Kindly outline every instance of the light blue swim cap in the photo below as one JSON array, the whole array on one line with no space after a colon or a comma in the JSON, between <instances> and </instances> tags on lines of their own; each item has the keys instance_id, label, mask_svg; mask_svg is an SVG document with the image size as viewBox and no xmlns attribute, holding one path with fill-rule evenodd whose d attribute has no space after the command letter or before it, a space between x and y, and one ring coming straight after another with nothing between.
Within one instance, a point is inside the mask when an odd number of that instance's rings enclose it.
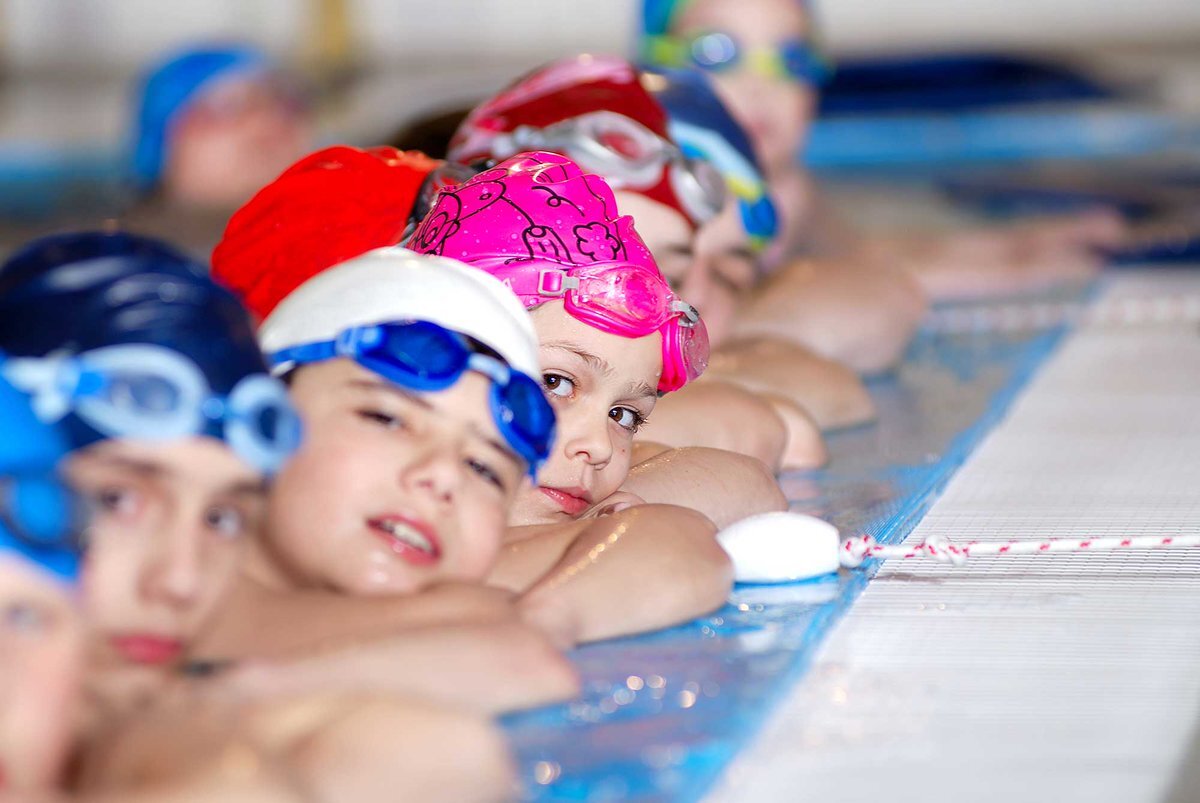
<instances>
[{"instance_id":1,"label":"light blue swim cap","mask_svg":"<svg viewBox=\"0 0 1200 803\"><path fill-rule=\"evenodd\" d=\"M45 570L62 581L75 582L79 569L79 529L82 524L78 499L56 475L57 464L67 452L66 439L56 428L39 420L32 411L29 397L14 388L0 376L0 555L19 557Z\"/></svg>"}]
</instances>

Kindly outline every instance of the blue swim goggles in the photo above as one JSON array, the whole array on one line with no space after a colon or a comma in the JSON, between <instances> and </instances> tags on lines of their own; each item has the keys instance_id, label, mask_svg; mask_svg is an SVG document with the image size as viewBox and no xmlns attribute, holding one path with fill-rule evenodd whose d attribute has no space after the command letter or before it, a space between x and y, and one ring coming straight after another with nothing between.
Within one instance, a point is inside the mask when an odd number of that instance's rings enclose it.
<instances>
[{"instance_id":1,"label":"blue swim goggles","mask_svg":"<svg viewBox=\"0 0 1200 803\"><path fill-rule=\"evenodd\" d=\"M81 544L79 536L87 520L87 504L54 473L16 473L0 476L0 554L12 551L43 567L67 582L73 582L78 575Z\"/></svg>"},{"instance_id":2,"label":"blue swim goggles","mask_svg":"<svg viewBox=\"0 0 1200 803\"><path fill-rule=\"evenodd\" d=\"M311 343L285 349L268 356L272 366L300 365L342 357L353 359L360 365L402 387L421 392L439 391L452 387L467 369L483 374L492 381L490 402L493 419L505 440L528 464L530 476L535 476L542 463L548 458L554 439L555 417L539 382L512 368L500 359L479 352L464 335L427 321L414 321L358 326L342 331L334 340Z\"/></svg>"},{"instance_id":3,"label":"blue swim goggles","mask_svg":"<svg viewBox=\"0 0 1200 803\"><path fill-rule=\"evenodd\" d=\"M773 47L745 48L727 33L716 31L689 37L662 35L648 37L645 46L645 59L652 64L680 68L689 66L716 73L734 70L743 66L756 74L769 78L786 79L816 87L827 84L833 74L832 62L815 42L797 38L786 40Z\"/></svg>"},{"instance_id":4,"label":"blue swim goggles","mask_svg":"<svg viewBox=\"0 0 1200 803\"><path fill-rule=\"evenodd\" d=\"M265 374L251 374L240 380L227 397L213 393L202 370L186 356L166 347L141 343L109 346L76 354L59 353L37 358L10 357L0 365L0 371L13 386L30 395L33 412L45 423L56 422L71 413L104 437L161 440L209 434L225 441L239 457L265 474L276 472L300 443L300 422L280 381Z\"/></svg>"}]
</instances>

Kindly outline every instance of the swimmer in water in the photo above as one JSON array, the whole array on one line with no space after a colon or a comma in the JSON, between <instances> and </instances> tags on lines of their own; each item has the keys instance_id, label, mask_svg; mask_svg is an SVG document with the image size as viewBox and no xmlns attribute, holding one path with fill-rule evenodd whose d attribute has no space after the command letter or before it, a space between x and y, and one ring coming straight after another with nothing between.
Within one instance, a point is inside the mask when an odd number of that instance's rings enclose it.
<instances>
[{"instance_id":1,"label":"swimmer in water","mask_svg":"<svg viewBox=\"0 0 1200 803\"><path fill-rule=\"evenodd\" d=\"M634 436L655 407L659 395L681 389L701 374L708 358L707 334L698 312L670 289L633 227L632 219L619 213L613 193L601 177L586 174L568 158L547 152L515 156L455 187L444 189L408 244L414 250L457 258L502 280L530 310L538 336L545 389L559 416L559 437L554 451L536 486L521 495L509 520L515 524L567 522L595 512L640 501L669 502L698 510L719 524L783 504L777 484L759 460L714 449L671 450L643 462L635 451Z\"/></svg>"},{"instance_id":2,"label":"swimmer in water","mask_svg":"<svg viewBox=\"0 0 1200 803\"><path fill-rule=\"evenodd\" d=\"M620 208L633 217L640 233L661 267L664 261L679 269L664 276L677 287L703 296L696 305L706 320L724 321L725 301L706 282L689 280L674 248L691 249L694 238L711 225L726 198L725 179L705 161L687 158L668 135L668 120L662 107L640 82L637 70L627 62L612 56L583 55L554 61L527 74L479 105L466 117L450 144L449 158L464 164L498 161L530 147L565 155L610 183ZM705 446L721 448L757 457L773 469L811 467L823 461L824 450L814 426L798 403L778 396L763 398L730 382L701 381L670 395L657 409L649 439L674 446ZM699 416L707 421L705 428L691 425Z\"/></svg>"},{"instance_id":3,"label":"swimmer in water","mask_svg":"<svg viewBox=\"0 0 1200 803\"><path fill-rule=\"evenodd\" d=\"M504 607L541 626L553 615L552 636L562 644L660 626L696 615L720 603L728 584L725 557L712 551L710 523L677 534L701 581L676 596L667 584L658 610L627 611L605 584L623 585L659 564L639 557L641 548L621 547L586 572L571 569L580 556L621 528L624 542L665 551L671 542L648 536L664 512L648 511L558 530L537 552L502 549L509 508L550 448L544 423L553 416L541 390L535 337L522 307L501 283L452 261L421 256L399 249L375 250L333 267L322 263L325 256L375 245L371 226L356 226L347 214L326 229L320 209L360 197L370 204L372 184L409 180L395 160L347 160L304 181L286 173L236 215L214 259L217 277L258 299L262 343L279 361L355 327L388 327L416 321L478 344L481 369L450 372L438 388L388 365L410 359L416 372L442 370L424 362L446 358L435 350L360 360L330 352L296 364L288 377L309 438L276 486L265 548L247 564L237 611L274 611L280 623L269 642L291 641L294 655L325 641L381 639L425 621L426 614L444 623L447 607L456 618L454 591L491 584L490 619ZM263 654L262 628L245 627L246 614L234 613L210 646L215 653ZM574 677L557 664L547 690L573 687ZM407 201L380 210L403 228ZM296 616L297 605L311 605L317 619ZM274 238L277 222L292 221L287 236ZM269 260L258 259L267 241L278 250ZM295 225L292 211L306 215L312 226ZM413 639L407 635L383 649L403 648ZM321 489L343 486L354 490L335 496ZM242 260L236 242L248 243L248 259ZM647 523L633 529L625 518Z\"/></svg>"},{"instance_id":4,"label":"swimmer in water","mask_svg":"<svg viewBox=\"0 0 1200 803\"><path fill-rule=\"evenodd\" d=\"M740 331L753 334L776 330L788 331L787 316L804 317L786 303L806 294L815 299L799 312L841 309L860 294L860 306L876 311L874 325L864 330L859 323L839 329L836 318L826 324L826 342L812 344L820 353L844 354L864 372L883 368L899 356L913 322L924 309L902 277L910 277L923 294L935 300L1029 290L1088 277L1100 266L1099 250L1119 244L1125 226L1110 213L1101 212L1014 227L976 229L948 236L858 238L843 224L823 213L813 182L797 161L814 114L819 88L830 73L830 62L820 43L810 4L799 0L754 0L746 4L723 0L647 0L643 4L642 57L652 65L699 68L710 73L724 101L749 132L780 208L783 238L769 256L773 266L786 275L774 277L743 316ZM819 259L795 261L800 254L816 254ZM855 327L871 336L854 339ZM823 274L847 274L839 280L827 279ZM887 349L885 342L900 343L900 348Z\"/></svg>"},{"instance_id":5,"label":"swimmer in water","mask_svg":"<svg viewBox=\"0 0 1200 803\"><path fill-rule=\"evenodd\" d=\"M133 147L132 175L141 194L156 193L161 201L194 209L229 209L243 202L309 149L314 136L308 108L295 84L263 52L249 46L215 45L188 48L167 55L147 71L140 84Z\"/></svg>"},{"instance_id":6,"label":"swimmer in water","mask_svg":"<svg viewBox=\"0 0 1200 803\"><path fill-rule=\"evenodd\" d=\"M264 374L256 351L218 338L250 332L237 303L163 245L121 235L74 234L33 243L0 271L0 307L37 317L46 340L21 340L7 331L4 346L39 351L54 339L79 350L52 349L53 358L0 355L0 587L4 648L0 653L7 689L0 711L0 794L49 795L70 787L73 801L276 800L307 800L318 788L324 794L378 797L386 792L433 800L500 800L513 777L503 740L485 719L423 702L342 694L248 703L242 698L141 695L138 706L115 707L84 693L88 652L106 663L102 672L122 672L124 652L110 662L109 633L152 620L158 629L127 663L166 670L177 665L175 648L167 661L147 662L147 642L168 640L188 648L212 594L198 583L224 584L224 542L238 540L238 531L218 526L233 508L205 502L205 488L221 468L238 483L244 460L271 470L287 453L287 443L232 427L236 418L286 429L291 418L281 386ZM448 759L429 739L472 745L481 761L456 769L447 788ZM54 471L70 461L96 504L88 507ZM229 379L241 377L226 400L229 415L205 420L197 403L209 411ZM80 584L79 535L86 522L89 552ZM102 472L90 460L112 464L103 485L93 482ZM120 518L104 502L120 496ZM96 701L105 709L99 718L87 709ZM219 370L212 355L220 351L227 365ZM218 450L230 450L232 464L222 463ZM98 630L99 645L89 645L88 632ZM253 483L258 494L263 480L256 470Z\"/></svg>"},{"instance_id":7,"label":"swimmer in water","mask_svg":"<svg viewBox=\"0 0 1200 803\"><path fill-rule=\"evenodd\" d=\"M114 705L148 695L185 663L233 578L241 555L264 513L268 480L298 444L298 422L282 384L268 374L243 308L231 294L212 283L203 269L161 242L126 234L72 233L36 240L0 266L0 348L8 357L3 372L8 381L30 395L39 414L61 421L75 451L64 467L73 483L97 508L90 527L85 599L94 634L89 677L103 700Z\"/></svg>"}]
</instances>

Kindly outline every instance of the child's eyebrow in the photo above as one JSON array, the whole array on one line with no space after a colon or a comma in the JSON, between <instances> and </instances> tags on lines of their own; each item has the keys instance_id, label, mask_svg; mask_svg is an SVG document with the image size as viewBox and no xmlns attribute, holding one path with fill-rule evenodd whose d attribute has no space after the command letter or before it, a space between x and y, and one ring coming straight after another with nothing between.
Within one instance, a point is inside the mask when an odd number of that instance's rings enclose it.
<instances>
[{"instance_id":1,"label":"child's eyebrow","mask_svg":"<svg viewBox=\"0 0 1200 803\"><path fill-rule=\"evenodd\" d=\"M643 398L656 398L658 394L657 389L644 382L638 382L628 386L624 395L630 398L636 399Z\"/></svg>"},{"instance_id":2,"label":"child's eyebrow","mask_svg":"<svg viewBox=\"0 0 1200 803\"><path fill-rule=\"evenodd\" d=\"M429 401L420 394L412 393L403 388L383 380L377 381L362 379L356 379L348 381L348 386L358 389L373 392L383 392L398 396L414 403L428 410L433 409Z\"/></svg>"},{"instance_id":3,"label":"child's eyebrow","mask_svg":"<svg viewBox=\"0 0 1200 803\"><path fill-rule=\"evenodd\" d=\"M232 483L221 490L220 495L239 496L263 496L267 493L268 485L266 478L262 478L257 480L243 480Z\"/></svg>"},{"instance_id":4,"label":"child's eyebrow","mask_svg":"<svg viewBox=\"0 0 1200 803\"><path fill-rule=\"evenodd\" d=\"M153 478L169 476L173 474L169 467L159 463L148 460L140 459L118 454L102 454L95 454L93 459L110 467L123 469L146 478Z\"/></svg>"},{"instance_id":5,"label":"child's eyebrow","mask_svg":"<svg viewBox=\"0 0 1200 803\"><path fill-rule=\"evenodd\" d=\"M556 349L568 352L577 356L586 364L606 377L611 377L614 372L612 365L598 355L583 350L577 346L566 342L546 342L542 347Z\"/></svg>"},{"instance_id":6,"label":"child's eyebrow","mask_svg":"<svg viewBox=\"0 0 1200 803\"><path fill-rule=\"evenodd\" d=\"M408 392L403 388L384 381L375 381L363 379L355 379L349 381L348 385L360 389L375 392L381 391L395 395L410 401L429 411L437 412L429 400L418 394ZM526 461L513 451L508 445L493 437L476 426L471 425L475 435L520 467L525 467Z\"/></svg>"}]
</instances>

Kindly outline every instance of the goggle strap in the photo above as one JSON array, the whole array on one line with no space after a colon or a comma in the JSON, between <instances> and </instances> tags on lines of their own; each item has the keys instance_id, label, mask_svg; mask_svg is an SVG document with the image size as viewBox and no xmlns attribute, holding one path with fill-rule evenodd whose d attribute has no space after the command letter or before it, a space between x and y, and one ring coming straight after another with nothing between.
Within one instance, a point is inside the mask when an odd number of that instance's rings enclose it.
<instances>
[{"instance_id":1,"label":"goggle strap","mask_svg":"<svg viewBox=\"0 0 1200 803\"><path fill-rule=\"evenodd\" d=\"M580 283L577 277L570 276L566 269L548 268L537 269L536 275L532 267L514 267L504 269L498 273L504 285L523 300L530 299L562 297L569 291L578 289Z\"/></svg>"},{"instance_id":2,"label":"goggle strap","mask_svg":"<svg viewBox=\"0 0 1200 803\"><path fill-rule=\"evenodd\" d=\"M313 343L299 345L277 351L267 356L273 368L285 364L300 365L332 359L338 356L337 341L322 341Z\"/></svg>"}]
</instances>

